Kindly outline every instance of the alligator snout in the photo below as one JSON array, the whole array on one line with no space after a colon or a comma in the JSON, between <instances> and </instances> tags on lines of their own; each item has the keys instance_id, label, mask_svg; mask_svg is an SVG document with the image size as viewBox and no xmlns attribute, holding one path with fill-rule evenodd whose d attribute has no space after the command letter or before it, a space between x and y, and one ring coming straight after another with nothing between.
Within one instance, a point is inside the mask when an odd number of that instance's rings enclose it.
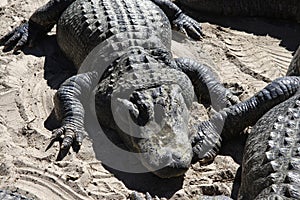
<instances>
[{"instance_id":1,"label":"alligator snout","mask_svg":"<svg viewBox=\"0 0 300 200\"><path fill-rule=\"evenodd\" d=\"M187 126L183 125L180 128L175 126L170 126L167 122L163 129L159 132L155 134L151 134L148 132L150 136L147 139L141 140L137 143L141 150L144 150L142 154L140 154L143 165L153 172L153 173L162 178L169 178L179 176L184 174L191 165L192 155L192 147L189 141L187 131Z\"/></svg>"},{"instance_id":2,"label":"alligator snout","mask_svg":"<svg viewBox=\"0 0 300 200\"><path fill-rule=\"evenodd\" d=\"M188 158L179 156L178 154L169 154L166 159L170 160L169 161L169 164L168 164L162 168L153 172L154 173L158 176L162 178L168 178L180 176L184 174L189 168L191 163L191 160Z\"/></svg>"}]
</instances>

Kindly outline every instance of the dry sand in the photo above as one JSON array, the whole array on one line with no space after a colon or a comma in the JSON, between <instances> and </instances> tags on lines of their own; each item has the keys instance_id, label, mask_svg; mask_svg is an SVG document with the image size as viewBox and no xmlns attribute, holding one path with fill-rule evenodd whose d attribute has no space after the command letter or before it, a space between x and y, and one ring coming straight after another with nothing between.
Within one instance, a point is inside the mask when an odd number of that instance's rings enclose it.
<instances>
[{"instance_id":1,"label":"dry sand","mask_svg":"<svg viewBox=\"0 0 300 200\"><path fill-rule=\"evenodd\" d=\"M126 199L132 191L145 192L168 199L199 199L199 194L215 195L222 194L236 198L238 188L240 180L239 173L242 151L241 141L225 146L221 155L217 157L213 163L207 166L193 165L184 177L167 180L160 179L151 174L129 174L116 171L102 166L101 160L97 160L94 148L98 146L89 138L85 139L82 148L78 154L71 151L62 161L55 161L59 148L57 143L49 151L44 152L52 133L44 127L50 127L52 122L50 116L53 106L52 98L56 89L61 82L74 73L68 62L64 61L55 43L55 37L51 36L34 49L28 49L18 55L10 53L0 53L0 179L0 188L15 191L24 195L38 199ZM299 26L285 22L276 22L268 20L229 18L208 18L198 18L202 22L203 30L206 36L201 42L192 41L179 34L175 33L172 50L175 56L195 58L200 62L209 63L220 77L221 81L229 87L235 90L242 91L240 97L243 101L262 88L270 81L285 74L293 53L300 42L298 36L300 32ZM27 19L36 8L44 4L47 0L0 0L0 36L20 23L23 19ZM197 119L206 120L207 116L201 105L194 103L193 116Z\"/></svg>"}]
</instances>

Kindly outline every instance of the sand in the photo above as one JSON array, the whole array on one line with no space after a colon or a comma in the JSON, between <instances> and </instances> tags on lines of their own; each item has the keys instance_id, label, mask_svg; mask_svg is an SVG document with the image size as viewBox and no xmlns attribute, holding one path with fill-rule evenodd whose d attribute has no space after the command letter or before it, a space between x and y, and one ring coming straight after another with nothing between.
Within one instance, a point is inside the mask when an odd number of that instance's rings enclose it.
<instances>
[{"instance_id":1,"label":"sand","mask_svg":"<svg viewBox=\"0 0 300 200\"><path fill-rule=\"evenodd\" d=\"M54 122L51 117L53 106L53 96L58 86L67 78L75 73L70 63L63 58L56 44L54 31L43 42L33 49L26 49L18 55L0 52L0 188L15 191L25 196L40 199L127 199L134 190L142 195L148 192L163 199L199 199L199 194L216 195L222 194L236 198L240 180L240 169L243 147L243 141L235 141L230 145L226 144L221 153L212 164L202 166L198 163L194 164L183 177L172 179L160 179L150 173L146 174L130 174L117 171L102 165L101 160L97 160L97 143L90 138L86 138L79 153L71 152L61 161L56 161L59 147L56 142L52 148L45 152L52 132L46 128L51 128ZM206 36L202 41L193 41L178 33L173 35L172 53L177 57L189 57L210 65L227 87L240 92L240 99L245 100L261 89L268 83L278 77L285 75L293 53L300 42L298 36L300 32L299 25L286 22L275 22L270 20L239 18L220 18L198 16L194 13L195 17L202 22L203 30ZM1 0L0 7L0 36L20 23L23 19L27 19L35 9L44 4L47 0ZM192 114L197 121L207 119L207 111L199 104L195 102Z\"/></svg>"}]
</instances>

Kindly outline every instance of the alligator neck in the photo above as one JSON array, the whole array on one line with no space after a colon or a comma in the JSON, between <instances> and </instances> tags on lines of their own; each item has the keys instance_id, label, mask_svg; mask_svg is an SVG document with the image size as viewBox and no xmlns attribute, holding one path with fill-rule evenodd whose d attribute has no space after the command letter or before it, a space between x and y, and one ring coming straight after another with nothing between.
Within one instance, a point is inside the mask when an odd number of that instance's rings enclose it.
<instances>
[{"instance_id":1,"label":"alligator neck","mask_svg":"<svg viewBox=\"0 0 300 200\"><path fill-rule=\"evenodd\" d=\"M131 46L133 47L128 47L126 51L109 65L103 74L100 80L101 81L108 78L112 76L116 80L122 76L123 74L133 70L145 70L153 68L157 69L162 68L176 68L176 64L174 60L170 51L164 48L148 49L138 46Z\"/></svg>"}]
</instances>

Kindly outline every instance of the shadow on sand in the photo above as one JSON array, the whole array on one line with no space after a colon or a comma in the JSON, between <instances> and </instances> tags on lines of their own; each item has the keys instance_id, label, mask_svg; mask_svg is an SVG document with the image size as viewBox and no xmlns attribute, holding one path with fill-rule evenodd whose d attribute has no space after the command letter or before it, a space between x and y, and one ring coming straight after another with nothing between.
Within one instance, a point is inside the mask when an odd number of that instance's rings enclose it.
<instances>
[{"instance_id":1,"label":"shadow on sand","mask_svg":"<svg viewBox=\"0 0 300 200\"><path fill-rule=\"evenodd\" d=\"M237 17L213 16L208 14L204 15L198 12L194 11L185 10L186 13L193 17L200 22L206 22L217 25L223 27L230 28L234 30L243 31L247 33L251 33L260 36L264 36L268 35L275 38L281 40L280 45L291 51L295 52L300 44L300 24L295 22L291 22L286 20L270 19L263 18L245 17Z\"/></svg>"}]
</instances>

